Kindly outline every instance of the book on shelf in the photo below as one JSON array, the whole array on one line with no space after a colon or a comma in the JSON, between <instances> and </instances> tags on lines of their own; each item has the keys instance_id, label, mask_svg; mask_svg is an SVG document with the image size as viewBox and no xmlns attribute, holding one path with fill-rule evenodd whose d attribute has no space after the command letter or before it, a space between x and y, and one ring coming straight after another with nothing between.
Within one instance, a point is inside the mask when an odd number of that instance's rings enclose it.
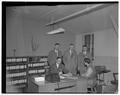
<instances>
[{"instance_id":1,"label":"book on shelf","mask_svg":"<svg viewBox=\"0 0 120 95\"><path fill-rule=\"evenodd\" d=\"M6 62L27 62L27 58L6 58Z\"/></svg>"},{"instance_id":2,"label":"book on shelf","mask_svg":"<svg viewBox=\"0 0 120 95\"><path fill-rule=\"evenodd\" d=\"M44 63L32 63L27 65L29 66L27 67L32 67L43 66L46 64Z\"/></svg>"},{"instance_id":3,"label":"book on shelf","mask_svg":"<svg viewBox=\"0 0 120 95\"><path fill-rule=\"evenodd\" d=\"M27 79L22 79L18 80L10 81L6 82L7 85L13 85L22 83L26 83L27 81Z\"/></svg>"},{"instance_id":4,"label":"book on shelf","mask_svg":"<svg viewBox=\"0 0 120 95\"><path fill-rule=\"evenodd\" d=\"M47 58L41 58L40 61L47 61Z\"/></svg>"},{"instance_id":5,"label":"book on shelf","mask_svg":"<svg viewBox=\"0 0 120 95\"><path fill-rule=\"evenodd\" d=\"M25 76L26 74L26 72L20 72L22 73L17 73L7 74L6 77L9 77L7 78L12 77Z\"/></svg>"},{"instance_id":6,"label":"book on shelf","mask_svg":"<svg viewBox=\"0 0 120 95\"><path fill-rule=\"evenodd\" d=\"M27 61L27 58L23 58L22 61L25 62Z\"/></svg>"},{"instance_id":7,"label":"book on shelf","mask_svg":"<svg viewBox=\"0 0 120 95\"><path fill-rule=\"evenodd\" d=\"M7 66L6 69L9 70L21 69L25 69L26 67L26 65L17 65L13 66Z\"/></svg>"},{"instance_id":8,"label":"book on shelf","mask_svg":"<svg viewBox=\"0 0 120 95\"><path fill-rule=\"evenodd\" d=\"M29 74L36 73L41 73L45 72L45 69L40 69L42 70L31 70L30 69Z\"/></svg>"}]
</instances>

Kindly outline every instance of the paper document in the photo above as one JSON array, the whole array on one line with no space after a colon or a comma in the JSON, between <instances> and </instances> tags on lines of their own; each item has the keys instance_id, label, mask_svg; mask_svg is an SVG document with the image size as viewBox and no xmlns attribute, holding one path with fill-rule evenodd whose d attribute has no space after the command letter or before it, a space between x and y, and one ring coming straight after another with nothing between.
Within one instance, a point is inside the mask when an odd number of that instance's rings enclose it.
<instances>
[{"instance_id":1,"label":"paper document","mask_svg":"<svg viewBox=\"0 0 120 95\"><path fill-rule=\"evenodd\" d=\"M65 77L61 75L60 74L60 79L65 79Z\"/></svg>"},{"instance_id":2,"label":"paper document","mask_svg":"<svg viewBox=\"0 0 120 95\"><path fill-rule=\"evenodd\" d=\"M34 78L36 82L44 82L45 81L45 77L36 77Z\"/></svg>"},{"instance_id":3,"label":"paper document","mask_svg":"<svg viewBox=\"0 0 120 95\"><path fill-rule=\"evenodd\" d=\"M70 73L67 74L64 74L60 75L60 79L66 79L64 78L69 79L74 79L75 80L79 78L76 76L72 76L72 74Z\"/></svg>"}]
</instances>

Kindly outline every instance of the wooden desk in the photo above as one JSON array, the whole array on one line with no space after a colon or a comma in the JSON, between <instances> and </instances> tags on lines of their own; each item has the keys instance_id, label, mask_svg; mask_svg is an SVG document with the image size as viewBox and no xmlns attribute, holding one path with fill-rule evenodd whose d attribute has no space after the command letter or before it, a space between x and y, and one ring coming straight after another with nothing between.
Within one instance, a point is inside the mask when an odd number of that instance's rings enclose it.
<instances>
[{"instance_id":1,"label":"wooden desk","mask_svg":"<svg viewBox=\"0 0 120 95\"><path fill-rule=\"evenodd\" d=\"M33 92L31 93L38 92L61 92L59 93L64 92L76 92L83 93L87 92L87 81L85 79L81 78L75 80L73 79L63 79L59 81L61 82L53 83L46 82L42 84L40 82L36 82L32 76L30 79L29 77L28 84L28 92Z\"/></svg>"}]
</instances>

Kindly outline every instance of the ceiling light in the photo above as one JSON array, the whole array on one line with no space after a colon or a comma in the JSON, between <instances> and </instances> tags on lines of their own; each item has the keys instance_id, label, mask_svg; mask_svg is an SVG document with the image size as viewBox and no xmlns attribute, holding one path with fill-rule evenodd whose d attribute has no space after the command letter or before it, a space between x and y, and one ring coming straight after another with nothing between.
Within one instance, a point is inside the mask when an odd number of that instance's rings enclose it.
<instances>
[{"instance_id":1,"label":"ceiling light","mask_svg":"<svg viewBox=\"0 0 120 95\"><path fill-rule=\"evenodd\" d=\"M48 34L50 35L55 34L64 33L66 31L62 28L57 28L59 29L56 29L47 33Z\"/></svg>"}]
</instances>

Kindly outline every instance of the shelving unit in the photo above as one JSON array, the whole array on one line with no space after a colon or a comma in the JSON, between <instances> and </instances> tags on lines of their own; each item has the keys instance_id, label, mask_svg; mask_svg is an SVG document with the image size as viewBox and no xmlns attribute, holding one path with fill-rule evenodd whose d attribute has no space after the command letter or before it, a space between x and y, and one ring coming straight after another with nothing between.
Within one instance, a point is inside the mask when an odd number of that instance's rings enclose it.
<instances>
[{"instance_id":1,"label":"shelving unit","mask_svg":"<svg viewBox=\"0 0 120 95\"><path fill-rule=\"evenodd\" d=\"M27 69L28 57L7 57L6 60L6 80L7 78L6 86L12 86L13 85L17 87L25 87L27 83Z\"/></svg>"},{"instance_id":2,"label":"shelving unit","mask_svg":"<svg viewBox=\"0 0 120 95\"><path fill-rule=\"evenodd\" d=\"M33 57L29 57L28 71L28 75L30 76L35 75L40 75L38 76L43 75L45 74L45 68L44 68L47 63L47 57L45 56L39 57L41 56L37 56Z\"/></svg>"},{"instance_id":3,"label":"shelving unit","mask_svg":"<svg viewBox=\"0 0 120 95\"><path fill-rule=\"evenodd\" d=\"M14 85L15 87L20 88L27 87L28 82L28 78L31 76L37 75L40 76L45 74L45 67L47 64L47 56L28 56L26 57L7 57L6 60L6 81L7 79L6 84L6 86L10 86Z\"/></svg>"}]
</instances>

